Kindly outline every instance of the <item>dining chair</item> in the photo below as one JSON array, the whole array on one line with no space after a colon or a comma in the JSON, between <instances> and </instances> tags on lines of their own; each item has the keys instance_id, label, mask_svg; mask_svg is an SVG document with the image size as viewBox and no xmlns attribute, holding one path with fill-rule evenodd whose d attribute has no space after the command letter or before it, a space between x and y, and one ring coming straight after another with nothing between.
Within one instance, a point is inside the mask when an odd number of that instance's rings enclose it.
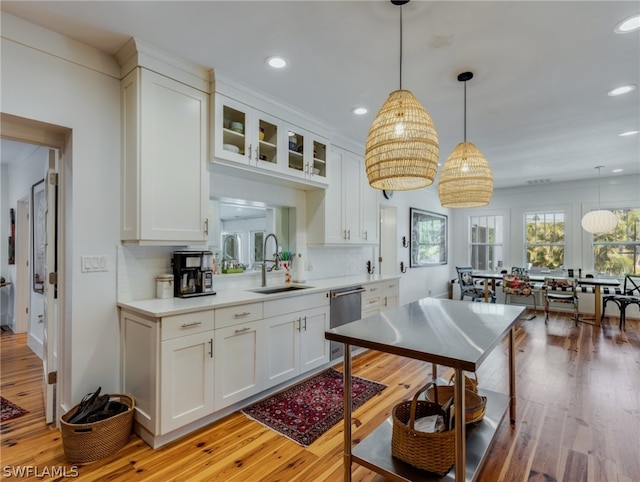
<instances>
[{"instance_id":1,"label":"dining chair","mask_svg":"<svg viewBox=\"0 0 640 482\"><path fill-rule=\"evenodd\" d=\"M620 319L619 326L621 330L625 330L626 314L626 309L628 305L637 304L640 310L640 275L635 275L630 274L625 275L623 287L621 294L606 295L603 298L602 318L604 319L606 307L607 303L610 301L616 304L620 311Z\"/></svg>"},{"instance_id":2,"label":"dining chair","mask_svg":"<svg viewBox=\"0 0 640 482\"><path fill-rule=\"evenodd\" d=\"M508 304L512 296L532 297L534 305L534 311L537 311L536 296L532 289L529 277L526 268L520 268L514 267L511 274L504 274L503 279L502 286L505 297L505 304ZM535 313L534 315L527 319L530 320L536 317Z\"/></svg>"},{"instance_id":3,"label":"dining chair","mask_svg":"<svg viewBox=\"0 0 640 482\"><path fill-rule=\"evenodd\" d=\"M464 267L456 267L460 289L460 301L466 296L471 296L473 301L484 301L484 288L482 287L476 286L473 277L473 269L469 265ZM495 303L496 299L494 290L489 290L489 295L491 298L491 303Z\"/></svg>"},{"instance_id":4,"label":"dining chair","mask_svg":"<svg viewBox=\"0 0 640 482\"><path fill-rule=\"evenodd\" d=\"M577 284L575 279L571 278L567 278L545 277L543 288L545 303L545 323L547 323L550 303L554 303L569 304L573 305L574 315L574 319L577 327L578 317L578 307Z\"/></svg>"}]
</instances>

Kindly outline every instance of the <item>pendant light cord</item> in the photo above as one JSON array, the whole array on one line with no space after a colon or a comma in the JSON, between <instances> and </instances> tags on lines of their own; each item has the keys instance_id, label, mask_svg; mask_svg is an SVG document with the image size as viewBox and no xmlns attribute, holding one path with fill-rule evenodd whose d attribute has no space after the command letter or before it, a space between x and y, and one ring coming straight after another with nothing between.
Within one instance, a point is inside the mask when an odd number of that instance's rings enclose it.
<instances>
[{"instance_id":1,"label":"pendant light cord","mask_svg":"<svg viewBox=\"0 0 640 482\"><path fill-rule=\"evenodd\" d=\"M401 4L400 9L400 51L399 60L400 58L399 78L400 90L402 90L402 72L403 50L403 20L402 13L403 9Z\"/></svg>"},{"instance_id":2,"label":"pendant light cord","mask_svg":"<svg viewBox=\"0 0 640 482\"><path fill-rule=\"evenodd\" d=\"M467 136L467 81L465 81L464 84L464 136L463 134L464 141L466 144Z\"/></svg>"}]
</instances>

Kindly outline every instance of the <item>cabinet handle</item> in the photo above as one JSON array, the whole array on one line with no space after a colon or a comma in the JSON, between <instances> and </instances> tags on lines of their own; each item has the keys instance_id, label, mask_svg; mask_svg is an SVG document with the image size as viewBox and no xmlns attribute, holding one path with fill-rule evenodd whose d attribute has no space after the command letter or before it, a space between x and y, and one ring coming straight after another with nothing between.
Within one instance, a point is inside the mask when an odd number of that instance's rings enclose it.
<instances>
[{"instance_id":1,"label":"cabinet handle","mask_svg":"<svg viewBox=\"0 0 640 482\"><path fill-rule=\"evenodd\" d=\"M373 304L377 303L378 300L374 299L375 300L371 300L370 299L369 304Z\"/></svg>"},{"instance_id":2,"label":"cabinet handle","mask_svg":"<svg viewBox=\"0 0 640 482\"><path fill-rule=\"evenodd\" d=\"M208 235L209 233L209 221L208 217L205 221L205 226L204 231L205 235Z\"/></svg>"},{"instance_id":3,"label":"cabinet handle","mask_svg":"<svg viewBox=\"0 0 640 482\"><path fill-rule=\"evenodd\" d=\"M364 240L368 240L368 232L366 229L363 234Z\"/></svg>"},{"instance_id":4,"label":"cabinet handle","mask_svg":"<svg viewBox=\"0 0 640 482\"><path fill-rule=\"evenodd\" d=\"M238 318L247 316L251 314L251 312L244 312L240 313L236 313L234 314L234 318Z\"/></svg>"},{"instance_id":5,"label":"cabinet handle","mask_svg":"<svg viewBox=\"0 0 640 482\"><path fill-rule=\"evenodd\" d=\"M258 147L259 146L256 146L255 151L255 155L256 165L258 165L259 158Z\"/></svg>"},{"instance_id":6,"label":"cabinet handle","mask_svg":"<svg viewBox=\"0 0 640 482\"><path fill-rule=\"evenodd\" d=\"M304 170L306 174L309 174L309 163L306 163L305 166Z\"/></svg>"},{"instance_id":7,"label":"cabinet handle","mask_svg":"<svg viewBox=\"0 0 640 482\"><path fill-rule=\"evenodd\" d=\"M241 329L237 329L236 328L235 333L241 333L251 330L251 328L250 327L246 327Z\"/></svg>"},{"instance_id":8,"label":"cabinet handle","mask_svg":"<svg viewBox=\"0 0 640 482\"><path fill-rule=\"evenodd\" d=\"M211 338L209 342L210 347L210 351L209 352L210 358L213 358L213 338Z\"/></svg>"},{"instance_id":9,"label":"cabinet handle","mask_svg":"<svg viewBox=\"0 0 640 482\"><path fill-rule=\"evenodd\" d=\"M307 317L305 316L303 317L304 323L304 330L307 331Z\"/></svg>"},{"instance_id":10,"label":"cabinet handle","mask_svg":"<svg viewBox=\"0 0 640 482\"><path fill-rule=\"evenodd\" d=\"M385 307L388 306L387 302L387 298L385 295L384 302Z\"/></svg>"},{"instance_id":11,"label":"cabinet handle","mask_svg":"<svg viewBox=\"0 0 640 482\"><path fill-rule=\"evenodd\" d=\"M377 291L378 288L377 287L373 287L368 290L371 292Z\"/></svg>"},{"instance_id":12,"label":"cabinet handle","mask_svg":"<svg viewBox=\"0 0 640 482\"><path fill-rule=\"evenodd\" d=\"M347 239L350 240L350 230L351 229L347 230Z\"/></svg>"},{"instance_id":13,"label":"cabinet handle","mask_svg":"<svg viewBox=\"0 0 640 482\"><path fill-rule=\"evenodd\" d=\"M301 318L299 318L296 320L297 324L297 331L300 332L301 330Z\"/></svg>"},{"instance_id":14,"label":"cabinet handle","mask_svg":"<svg viewBox=\"0 0 640 482\"><path fill-rule=\"evenodd\" d=\"M251 160L251 156L252 144L250 144L248 150L248 156L249 160Z\"/></svg>"},{"instance_id":15,"label":"cabinet handle","mask_svg":"<svg viewBox=\"0 0 640 482\"><path fill-rule=\"evenodd\" d=\"M180 326L183 328L187 328L197 326L202 324L202 322L198 321L189 323L184 323Z\"/></svg>"},{"instance_id":16,"label":"cabinet handle","mask_svg":"<svg viewBox=\"0 0 640 482\"><path fill-rule=\"evenodd\" d=\"M345 239L346 241L347 237L347 231L346 228L343 232L343 239Z\"/></svg>"}]
</instances>

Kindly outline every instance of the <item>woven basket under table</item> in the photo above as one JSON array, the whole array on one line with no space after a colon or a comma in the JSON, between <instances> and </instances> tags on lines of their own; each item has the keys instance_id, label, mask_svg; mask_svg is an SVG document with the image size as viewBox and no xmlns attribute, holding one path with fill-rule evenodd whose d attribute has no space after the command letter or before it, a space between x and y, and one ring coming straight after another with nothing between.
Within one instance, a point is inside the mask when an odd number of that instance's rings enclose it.
<instances>
[{"instance_id":1,"label":"woven basket under table","mask_svg":"<svg viewBox=\"0 0 640 482\"><path fill-rule=\"evenodd\" d=\"M127 442L131 433L135 403L132 396L121 394L110 394L110 400L116 400L128 406L128 410L109 418L92 423L78 424L71 424L66 421L77 411L79 405L75 406L60 418L60 427L65 457L70 463L86 463L95 461L111 455L121 449Z\"/></svg>"},{"instance_id":2,"label":"woven basket under table","mask_svg":"<svg viewBox=\"0 0 640 482\"><path fill-rule=\"evenodd\" d=\"M443 414L441 406L424 400L418 400L418 396L429 388L432 381L416 393L411 401L400 402L393 408L392 415L393 426L392 431L392 455L397 458L417 468L443 475L447 473L455 463L455 430L450 430L443 432L430 433L418 431L414 429L415 420L430 415Z\"/></svg>"},{"instance_id":3,"label":"woven basket under table","mask_svg":"<svg viewBox=\"0 0 640 482\"><path fill-rule=\"evenodd\" d=\"M465 423L469 424L477 422L483 419L486 409L487 398L467 388L465 390ZM427 389L425 397L427 401L437 403L441 405L445 404L448 400L454 397L454 386L450 385L436 385L434 384ZM437 400L436 398L437 391Z\"/></svg>"}]
</instances>

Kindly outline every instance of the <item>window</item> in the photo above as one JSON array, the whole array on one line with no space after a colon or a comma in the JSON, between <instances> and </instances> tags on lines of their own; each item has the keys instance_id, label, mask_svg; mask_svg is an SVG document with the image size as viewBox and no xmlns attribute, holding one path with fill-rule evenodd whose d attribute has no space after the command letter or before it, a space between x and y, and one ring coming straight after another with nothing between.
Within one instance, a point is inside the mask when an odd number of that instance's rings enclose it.
<instances>
[{"instance_id":1,"label":"window","mask_svg":"<svg viewBox=\"0 0 640 482\"><path fill-rule=\"evenodd\" d=\"M473 269L492 271L502 266L503 260L504 226L504 219L502 215L488 215L484 216L470 216L471 246L471 265Z\"/></svg>"},{"instance_id":2,"label":"window","mask_svg":"<svg viewBox=\"0 0 640 482\"><path fill-rule=\"evenodd\" d=\"M525 213L525 245L526 259L527 263L531 263L531 267L554 269L560 268L564 265L565 253L565 212L536 212L534 213Z\"/></svg>"},{"instance_id":3,"label":"window","mask_svg":"<svg viewBox=\"0 0 640 482\"><path fill-rule=\"evenodd\" d=\"M640 274L640 208L610 209L618 217L619 221L615 230L609 233L593 235L593 241L594 269L598 274L609 275Z\"/></svg>"}]
</instances>

